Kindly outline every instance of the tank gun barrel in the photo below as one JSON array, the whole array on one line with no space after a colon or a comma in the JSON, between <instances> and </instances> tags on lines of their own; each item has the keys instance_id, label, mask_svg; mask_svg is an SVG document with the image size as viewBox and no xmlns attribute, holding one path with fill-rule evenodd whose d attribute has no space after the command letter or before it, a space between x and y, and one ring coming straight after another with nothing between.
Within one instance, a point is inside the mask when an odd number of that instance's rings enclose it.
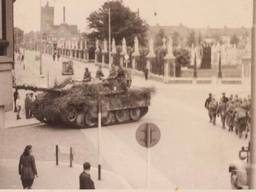
<instances>
[{"instance_id":1,"label":"tank gun barrel","mask_svg":"<svg viewBox=\"0 0 256 192\"><path fill-rule=\"evenodd\" d=\"M17 85L12 87L16 89L30 90L36 92L36 91L51 92L60 93L61 91L61 90L54 88L46 88L33 86L27 85Z\"/></svg>"}]
</instances>

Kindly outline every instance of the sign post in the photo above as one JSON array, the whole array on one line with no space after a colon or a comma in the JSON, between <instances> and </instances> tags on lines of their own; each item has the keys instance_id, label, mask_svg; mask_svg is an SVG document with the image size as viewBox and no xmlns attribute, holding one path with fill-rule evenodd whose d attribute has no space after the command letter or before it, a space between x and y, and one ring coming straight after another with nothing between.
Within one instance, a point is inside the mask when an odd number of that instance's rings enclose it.
<instances>
[{"instance_id":1,"label":"sign post","mask_svg":"<svg viewBox=\"0 0 256 192\"><path fill-rule=\"evenodd\" d=\"M147 148L147 159L146 178L146 184L148 189L150 188L150 184L151 178L150 179L151 172L150 174L151 164L151 148L155 146L159 141L161 136L160 130L155 124L151 123L145 123L140 126L139 127L136 132L136 138L138 143L142 146L146 148Z\"/></svg>"}]
</instances>

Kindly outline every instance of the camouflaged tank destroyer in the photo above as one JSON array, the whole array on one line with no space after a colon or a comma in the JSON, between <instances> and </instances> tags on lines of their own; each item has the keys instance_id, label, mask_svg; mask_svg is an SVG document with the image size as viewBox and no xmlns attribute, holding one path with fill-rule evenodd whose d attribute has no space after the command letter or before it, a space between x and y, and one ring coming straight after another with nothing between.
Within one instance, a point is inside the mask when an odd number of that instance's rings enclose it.
<instances>
[{"instance_id":1,"label":"camouflaged tank destroyer","mask_svg":"<svg viewBox=\"0 0 256 192\"><path fill-rule=\"evenodd\" d=\"M87 83L83 82L75 82L71 80L65 82L60 85L53 88L41 88L29 86L17 86L14 88L36 91L40 91L32 105L32 114L38 120L47 124L65 125L84 128L97 126L98 122L98 111L101 110L102 124L106 126L114 124L127 123L140 120L148 111L148 108L150 104L151 92L151 88L127 88L123 89L121 84L117 81L112 82L108 81L95 81Z\"/></svg>"}]
</instances>

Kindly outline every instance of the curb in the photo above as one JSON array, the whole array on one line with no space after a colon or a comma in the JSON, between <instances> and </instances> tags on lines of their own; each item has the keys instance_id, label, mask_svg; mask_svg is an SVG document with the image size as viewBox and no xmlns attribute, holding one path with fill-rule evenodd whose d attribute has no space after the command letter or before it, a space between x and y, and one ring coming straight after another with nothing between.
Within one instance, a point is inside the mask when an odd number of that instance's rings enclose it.
<instances>
[{"instance_id":1,"label":"curb","mask_svg":"<svg viewBox=\"0 0 256 192\"><path fill-rule=\"evenodd\" d=\"M32 123L28 124L30 123L26 124L11 126L6 126L5 129L21 128L28 126L32 126L33 127L39 125L43 124L42 125L45 123L38 122L36 123Z\"/></svg>"}]
</instances>

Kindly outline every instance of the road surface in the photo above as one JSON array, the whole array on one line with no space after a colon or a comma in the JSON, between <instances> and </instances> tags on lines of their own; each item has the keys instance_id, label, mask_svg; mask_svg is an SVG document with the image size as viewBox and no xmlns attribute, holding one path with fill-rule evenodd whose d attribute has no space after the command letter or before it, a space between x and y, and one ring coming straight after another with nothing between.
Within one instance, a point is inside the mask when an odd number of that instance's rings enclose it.
<instances>
[{"instance_id":1,"label":"road surface","mask_svg":"<svg viewBox=\"0 0 256 192\"><path fill-rule=\"evenodd\" d=\"M209 85L183 85L165 84L161 82L151 81L146 81L140 77L133 77L133 86L141 86L154 87L156 91L152 97L152 101L148 113L141 121L134 123L104 127L102 133L102 152L103 162L102 166L107 168L126 179L134 189L145 188L146 182L146 150L137 144L135 137L135 133L138 126L144 122L152 122L158 125L161 130L161 140L155 147L151 149L151 187L161 189L176 187L183 189L230 189L228 167L229 163L238 160L238 152L241 147L249 142L244 139L239 139L234 133L230 133L226 130L221 129L219 118L216 126L210 125L206 110L204 108L204 102L209 92L212 92L218 99L223 91L227 94L238 94L242 96L247 96L250 90L248 85L223 85L219 84ZM53 62L51 56L43 56L43 71L45 75L44 79L39 80L39 62L35 60L35 53L27 51L25 55L25 62L26 68L25 72L20 65L16 68L16 76L22 78L24 82L36 85L40 84L45 86L47 81L47 76L49 76L49 84L52 85L56 80L61 82L61 62ZM90 158L93 163L97 165L97 128L76 130L71 130L59 129L54 132L54 128L46 126L44 137L55 134L55 132L70 132L72 138L83 139L90 147L90 154L95 158ZM96 68L93 63L84 63L74 62L74 68L75 72L74 79L81 80L83 76L84 68L88 67L94 77ZM85 157L88 150L83 151L78 143L74 148L78 148L79 153L77 155Z\"/></svg>"}]
</instances>

